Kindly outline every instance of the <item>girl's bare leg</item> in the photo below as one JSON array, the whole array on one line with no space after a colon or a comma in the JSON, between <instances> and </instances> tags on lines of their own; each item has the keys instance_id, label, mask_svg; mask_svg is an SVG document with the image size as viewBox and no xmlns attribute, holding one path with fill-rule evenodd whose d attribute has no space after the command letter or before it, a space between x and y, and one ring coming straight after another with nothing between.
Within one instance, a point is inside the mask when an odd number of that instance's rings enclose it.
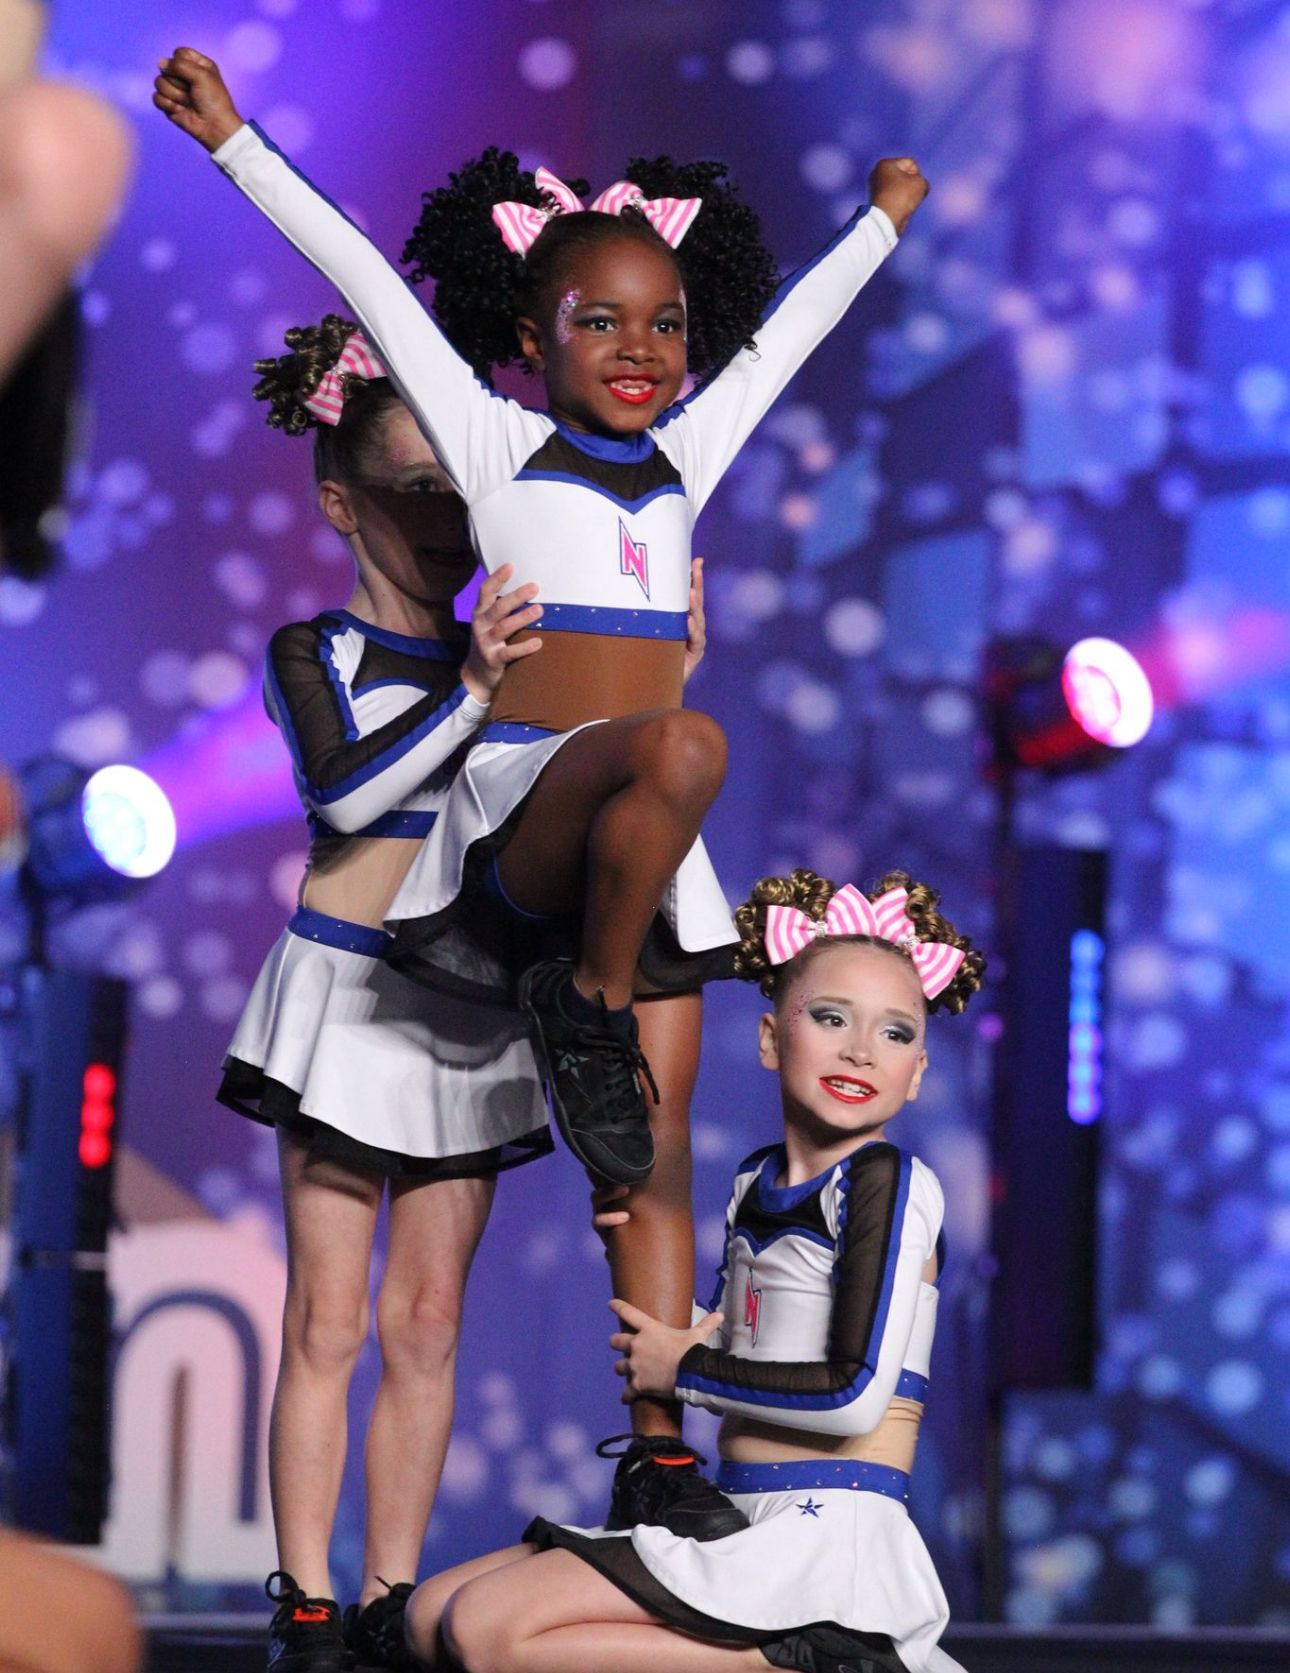
<instances>
[{"instance_id":1,"label":"girl's bare leg","mask_svg":"<svg viewBox=\"0 0 1290 1673\"><path fill-rule=\"evenodd\" d=\"M424 1183L391 1183L388 1258L377 1303L377 1328L383 1367L368 1429L366 1450L367 1522L360 1603L364 1605L384 1591L379 1575L392 1585L415 1578L427 1524L442 1470L453 1415L455 1362L466 1279L493 1201L495 1180L474 1178Z\"/></svg>"},{"instance_id":2,"label":"girl's bare leg","mask_svg":"<svg viewBox=\"0 0 1290 1673\"><path fill-rule=\"evenodd\" d=\"M442 1623L448 1648L469 1673L661 1673L740 1673L743 1669L764 1671L768 1664L756 1647L730 1647L692 1639L662 1626L608 1580L569 1551L553 1550L484 1574L453 1593Z\"/></svg>"},{"instance_id":3,"label":"girl's bare leg","mask_svg":"<svg viewBox=\"0 0 1290 1673\"><path fill-rule=\"evenodd\" d=\"M499 857L499 876L508 894L524 909L544 914L582 910L584 931L573 977L579 990L590 999L600 989L612 1009L630 1004L639 951L666 887L697 836L704 816L724 781L726 739L715 722L693 710L664 710L609 721L576 734L552 758L532 788L514 833Z\"/></svg>"},{"instance_id":4,"label":"girl's bare leg","mask_svg":"<svg viewBox=\"0 0 1290 1673\"><path fill-rule=\"evenodd\" d=\"M680 1328L689 1328L694 1294L695 1261L691 1190L690 1104L699 1065L702 1013L700 992L637 999L636 1007L641 1047L650 1063L661 1096L657 1105L647 1105L656 1152L655 1168L646 1182L634 1187L621 1205L632 1216L625 1225L611 1229L605 1236L614 1293L662 1321ZM638 1399L631 1408L633 1430L638 1434L675 1437L681 1434L680 1403Z\"/></svg>"},{"instance_id":5,"label":"girl's bare leg","mask_svg":"<svg viewBox=\"0 0 1290 1673\"><path fill-rule=\"evenodd\" d=\"M535 1554L534 1546L522 1544L491 1553L445 1571L420 1584L409 1601L404 1618L407 1642L421 1665L434 1669L448 1666L440 1636L441 1621L450 1597L468 1582L496 1569L512 1565Z\"/></svg>"},{"instance_id":6,"label":"girl's bare leg","mask_svg":"<svg viewBox=\"0 0 1290 1673\"><path fill-rule=\"evenodd\" d=\"M310 1161L307 1146L279 1129L279 1152L287 1237L288 1271L281 1360L271 1416L269 1440L270 1485L280 1564L310 1596L331 1596L328 1551L343 1469L347 1437L346 1397L353 1368L369 1326L368 1277L375 1224L383 1190L383 1179L322 1160Z\"/></svg>"}]
</instances>

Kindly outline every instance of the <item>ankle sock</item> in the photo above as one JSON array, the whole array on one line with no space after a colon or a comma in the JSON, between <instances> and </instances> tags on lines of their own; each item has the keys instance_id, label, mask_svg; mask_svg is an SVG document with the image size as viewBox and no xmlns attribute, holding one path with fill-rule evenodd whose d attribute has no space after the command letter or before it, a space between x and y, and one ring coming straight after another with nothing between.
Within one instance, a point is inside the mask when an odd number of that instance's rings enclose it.
<instances>
[{"instance_id":1,"label":"ankle sock","mask_svg":"<svg viewBox=\"0 0 1290 1673\"><path fill-rule=\"evenodd\" d=\"M629 1037L634 1013L632 1004L617 1009L606 1006L599 995L588 999L578 988L570 972L566 990L561 996L561 1003L571 1021L591 1025L606 1025L625 1039Z\"/></svg>"}]
</instances>

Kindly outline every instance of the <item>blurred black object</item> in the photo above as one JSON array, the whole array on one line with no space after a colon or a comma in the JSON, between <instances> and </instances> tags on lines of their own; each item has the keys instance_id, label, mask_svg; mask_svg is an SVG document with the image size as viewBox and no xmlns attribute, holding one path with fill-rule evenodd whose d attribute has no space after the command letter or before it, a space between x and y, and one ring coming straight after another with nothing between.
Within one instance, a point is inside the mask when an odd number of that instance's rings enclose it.
<instances>
[{"instance_id":1,"label":"blurred black object","mask_svg":"<svg viewBox=\"0 0 1290 1673\"><path fill-rule=\"evenodd\" d=\"M0 572L35 581L49 571L57 560L58 518L72 433L81 356L81 322L78 295L68 292L0 391Z\"/></svg>"}]
</instances>

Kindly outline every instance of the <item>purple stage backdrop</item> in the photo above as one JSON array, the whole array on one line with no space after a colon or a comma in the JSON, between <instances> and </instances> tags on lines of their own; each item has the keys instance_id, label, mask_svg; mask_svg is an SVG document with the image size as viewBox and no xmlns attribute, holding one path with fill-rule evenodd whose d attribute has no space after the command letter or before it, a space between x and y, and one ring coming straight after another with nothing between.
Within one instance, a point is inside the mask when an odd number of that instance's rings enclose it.
<instances>
[{"instance_id":1,"label":"purple stage backdrop","mask_svg":"<svg viewBox=\"0 0 1290 1673\"><path fill-rule=\"evenodd\" d=\"M182 846L169 871L128 906L80 914L59 954L131 978L135 1025L124 1107L123 1229L112 1252L119 1321L115 1503L103 1555L150 1600L193 1609L250 1600L273 1559L260 1430L272 1374L283 1256L272 1137L214 1106L218 1062L259 962L295 896L305 839L279 744L259 712L260 659L272 628L346 598L347 557L312 507L308 447L269 432L250 397L251 362L336 302L320 280L148 104L152 62L181 41L217 55L244 110L396 258L425 188L490 141L600 186L636 151L729 159L787 270L812 255L852 210L876 155L915 152L935 188L912 233L745 449L699 526L710 575L710 653L688 695L729 730L733 763L708 842L732 901L762 872L798 863L862 882L897 864L940 885L952 915L989 944L992 799L980 776L979 660L991 635L1110 633L1148 656L1167 701L1149 741L1108 771L1025 791L1025 835L1110 850L1112 886L1100 1355L1097 1392L1013 1400L1005 1432L1006 1611L1016 1622L1290 1620L1290 1029L1285 1008L1290 959L1290 5L1236 0L602 0L583 3L232 0L66 5L57 14L49 68L102 89L135 118L141 162L132 198L83 288L91 351L62 571L41 587L0 578L0 757L150 762L175 793ZM577 1170L563 1154L504 1179L469 1294L455 1437L424 1557L427 1570L512 1539L531 1512L595 1520L608 1483L591 1443L622 1424L607 1348L607 1275ZM981 1604L990 1014L934 1025L925 1094L893 1136L928 1159L946 1184L950 1262L913 1506L959 1612ZM694 1123L700 1268L714 1262L731 1166L775 1131L773 1085L754 1065L755 993L713 991ZM343 1597L358 1573L363 1490L357 1448L346 1475L333 1561ZM356 1426L376 1385L373 1347L352 1390ZM0 925L0 961L18 957L13 918Z\"/></svg>"}]
</instances>

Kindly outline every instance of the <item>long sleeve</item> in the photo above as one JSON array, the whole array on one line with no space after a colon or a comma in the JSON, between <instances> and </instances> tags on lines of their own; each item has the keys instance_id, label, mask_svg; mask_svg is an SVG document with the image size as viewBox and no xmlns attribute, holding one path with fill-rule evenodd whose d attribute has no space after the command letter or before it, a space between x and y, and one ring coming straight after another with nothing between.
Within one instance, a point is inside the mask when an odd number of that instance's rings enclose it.
<instances>
[{"instance_id":1,"label":"long sleeve","mask_svg":"<svg viewBox=\"0 0 1290 1673\"><path fill-rule=\"evenodd\" d=\"M741 350L713 380L661 416L652 433L680 471L696 513L702 507L740 448L799 367L835 326L897 242L895 228L883 209L872 207L853 218L817 258L784 280L755 339L755 348Z\"/></svg>"},{"instance_id":2,"label":"long sleeve","mask_svg":"<svg viewBox=\"0 0 1290 1673\"><path fill-rule=\"evenodd\" d=\"M453 482L468 502L510 477L551 428L549 421L488 390L450 345L400 275L340 209L316 189L254 125L246 124L212 155L217 165L344 297L424 431Z\"/></svg>"},{"instance_id":3,"label":"long sleeve","mask_svg":"<svg viewBox=\"0 0 1290 1673\"><path fill-rule=\"evenodd\" d=\"M266 697L270 713L280 727L290 749L298 788L308 807L335 830L348 835L364 831L423 786L428 778L473 736L489 712L459 684L447 697L430 692L391 720L365 735L359 734L345 684L334 660L329 634L310 622L280 629L270 642L266 674Z\"/></svg>"},{"instance_id":4,"label":"long sleeve","mask_svg":"<svg viewBox=\"0 0 1290 1673\"><path fill-rule=\"evenodd\" d=\"M761 1360L704 1346L694 1347L681 1359L676 1391L682 1401L816 1432L851 1435L868 1433L881 1419L895 1393L911 1338L925 1265L936 1246L944 1207L934 1175L889 1144L864 1146L851 1160L842 1206L826 1358L814 1361Z\"/></svg>"}]
</instances>

